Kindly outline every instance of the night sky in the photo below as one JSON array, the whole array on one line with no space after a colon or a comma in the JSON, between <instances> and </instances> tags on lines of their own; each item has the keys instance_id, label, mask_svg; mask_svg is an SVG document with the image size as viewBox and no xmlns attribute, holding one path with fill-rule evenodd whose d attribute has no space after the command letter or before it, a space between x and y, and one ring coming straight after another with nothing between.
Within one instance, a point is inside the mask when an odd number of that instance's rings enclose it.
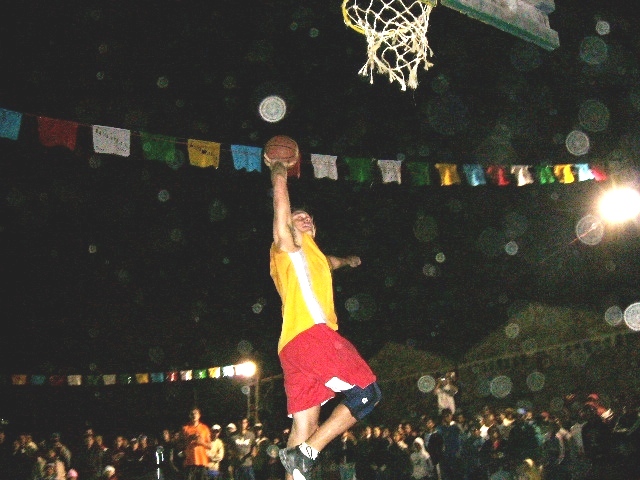
<instances>
[{"instance_id":1,"label":"night sky","mask_svg":"<svg viewBox=\"0 0 640 480\"><path fill-rule=\"evenodd\" d=\"M279 333L280 304L268 272L272 203L269 174L234 170L229 144L261 146L273 135L284 133L297 139L303 155L302 178L290 180L292 203L308 207L318 226L317 242L327 254L362 256L362 267L335 272L336 302L342 332L369 358L390 340L457 359L530 301L604 311L638 301L640 239L637 221L605 229L602 238L590 245L577 238L576 227L586 215L596 213L597 198L612 185L638 186L637 168L640 151L640 36L630 7L594 1L558 1L549 23L559 34L561 47L550 53L439 5L432 14L429 33L435 67L420 72L418 89L405 91L378 74L373 84L356 74L366 59L364 38L343 25L339 2L267 0L196 2L18 2L0 20L0 107L25 113L19 140L0 139L0 237L3 331L0 337L1 373L108 373L197 368L233 363L250 356L262 363L265 376L280 374L275 350ZM430 187L347 181L314 178L309 153L441 163L528 164L594 163L617 166L607 181L525 186L442 186L434 169ZM133 137L131 158L94 154L88 129L81 129L75 152L38 144L36 115L79 122L222 143L221 168L200 169L186 164L171 166L143 159L139 138ZM269 94L280 94L288 104L287 116L277 124L262 121L257 104ZM568 133L577 129L588 133L591 150L578 158L564 145ZM598 21L608 21L609 34L596 33Z\"/></svg>"}]
</instances>

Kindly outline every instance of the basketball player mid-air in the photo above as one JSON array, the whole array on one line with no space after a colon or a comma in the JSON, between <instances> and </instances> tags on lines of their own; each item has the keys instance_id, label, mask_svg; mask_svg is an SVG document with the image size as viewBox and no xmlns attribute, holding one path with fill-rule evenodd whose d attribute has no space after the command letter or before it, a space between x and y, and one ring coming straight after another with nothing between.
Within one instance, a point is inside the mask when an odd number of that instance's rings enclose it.
<instances>
[{"instance_id":1,"label":"basketball player mid-air","mask_svg":"<svg viewBox=\"0 0 640 480\"><path fill-rule=\"evenodd\" d=\"M287 164L273 159L265 148L265 162L270 167L274 201L273 242L270 252L270 272L282 301L283 322L278 347L279 356L283 370L288 413L293 419L287 446L278 453L287 473L287 479L305 480L317 461L319 452L334 439L370 413L382 397L373 372L351 343L336 332L338 327L333 300L332 271L343 266L357 267L362 262L355 256L340 258L323 254L314 241L316 227L312 218L305 210L291 211L287 180ZM335 392L340 392L345 396L324 423L319 424L320 406L335 396Z\"/></svg>"}]
</instances>

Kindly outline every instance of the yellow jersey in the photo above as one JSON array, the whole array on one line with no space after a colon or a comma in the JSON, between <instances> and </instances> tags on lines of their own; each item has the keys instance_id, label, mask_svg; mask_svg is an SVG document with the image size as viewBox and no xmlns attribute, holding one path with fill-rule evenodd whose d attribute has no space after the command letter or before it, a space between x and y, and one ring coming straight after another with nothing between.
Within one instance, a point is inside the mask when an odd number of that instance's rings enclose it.
<instances>
[{"instance_id":1,"label":"yellow jersey","mask_svg":"<svg viewBox=\"0 0 640 480\"><path fill-rule=\"evenodd\" d=\"M317 324L324 323L334 330L338 330L337 318L334 307L332 277L329 261L319 248L310 234L302 234L302 248L295 252L288 252L282 251L272 244L270 252L270 273L282 301L282 314L283 320L281 333L278 345L278 352L297 335Z\"/></svg>"}]
</instances>

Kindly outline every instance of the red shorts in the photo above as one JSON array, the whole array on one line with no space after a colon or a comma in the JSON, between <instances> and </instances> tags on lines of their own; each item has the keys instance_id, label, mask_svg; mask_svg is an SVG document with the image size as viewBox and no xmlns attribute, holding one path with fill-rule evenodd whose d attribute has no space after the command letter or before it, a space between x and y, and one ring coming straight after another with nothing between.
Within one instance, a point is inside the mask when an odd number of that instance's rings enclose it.
<instances>
[{"instance_id":1,"label":"red shorts","mask_svg":"<svg viewBox=\"0 0 640 480\"><path fill-rule=\"evenodd\" d=\"M324 324L317 324L298 335L283 347L279 355L284 374L284 385L287 397L287 408L289 415L323 404L335 396L335 392L325 384L331 380L330 384L335 386L335 378L349 385L355 385L364 388L376 381L376 377L368 365L349 341Z\"/></svg>"}]
</instances>

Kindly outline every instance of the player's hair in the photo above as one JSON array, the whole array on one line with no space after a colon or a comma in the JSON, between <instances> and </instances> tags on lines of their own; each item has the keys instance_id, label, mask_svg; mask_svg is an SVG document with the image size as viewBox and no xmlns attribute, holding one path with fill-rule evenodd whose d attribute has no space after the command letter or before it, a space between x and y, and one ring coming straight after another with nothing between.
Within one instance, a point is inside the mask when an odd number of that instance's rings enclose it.
<instances>
[{"instance_id":1,"label":"player's hair","mask_svg":"<svg viewBox=\"0 0 640 480\"><path fill-rule=\"evenodd\" d=\"M298 205L296 206L291 208L291 211L292 215L298 212L303 212L309 214L310 216L314 216L313 215L310 210L306 205Z\"/></svg>"}]
</instances>

